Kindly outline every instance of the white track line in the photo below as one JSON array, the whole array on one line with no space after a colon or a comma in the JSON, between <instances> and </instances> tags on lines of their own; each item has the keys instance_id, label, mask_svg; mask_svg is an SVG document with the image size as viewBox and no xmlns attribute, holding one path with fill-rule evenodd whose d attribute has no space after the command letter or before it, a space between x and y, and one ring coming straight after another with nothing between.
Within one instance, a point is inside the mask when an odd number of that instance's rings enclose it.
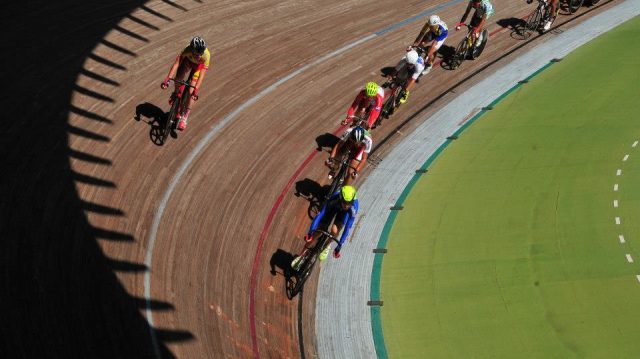
<instances>
[{"instance_id":1,"label":"white track line","mask_svg":"<svg viewBox=\"0 0 640 359\"><path fill-rule=\"evenodd\" d=\"M621 224L621 220L620 217L615 217L615 221L616 225L620 225Z\"/></svg>"},{"instance_id":2,"label":"white track line","mask_svg":"<svg viewBox=\"0 0 640 359\"><path fill-rule=\"evenodd\" d=\"M632 147L634 147L635 148L638 144L639 141L635 141L632 145Z\"/></svg>"},{"instance_id":3,"label":"white track line","mask_svg":"<svg viewBox=\"0 0 640 359\"><path fill-rule=\"evenodd\" d=\"M638 281L639 283L640 281L640 275L637 275L636 277Z\"/></svg>"},{"instance_id":4,"label":"white track line","mask_svg":"<svg viewBox=\"0 0 640 359\"><path fill-rule=\"evenodd\" d=\"M618 191L618 184L614 184L614 189L612 190L617 191Z\"/></svg>"},{"instance_id":5,"label":"white track line","mask_svg":"<svg viewBox=\"0 0 640 359\"><path fill-rule=\"evenodd\" d=\"M627 254L625 255L628 262L629 263L633 263L633 259L631 255L629 254Z\"/></svg>"},{"instance_id":6,"label":"white track line","mask_svg":"<svg viewBox=\"0 0 640 359\"><path fill-rule=\"evenodd\" d=\"M625 243L625 239L623 235L619 235L619 241L622 245L623 244Z\"/></svg>"},{"instance_id":7,"label":"white track line","mask_svg":"<svg viewBox=\"0 0 640 359\"><path fill-rule=\"evenodd\" d=\"M616 208L618 208L619 202L618 204L618 200L614 200L613 202L613 206Z\"/></svg>"},{"instance_id":8,"label":"white track line","mask_svg":"<svg viewBox=\"0 0 640 359\"><path fill-rule=\"evenodd\" d=\"M627 161L628 157L629 159L629 154L626 154L623 159L623 161Z\"/></svg>"},{"instance_id":9,"label":"white track line","mask_svg":"<svg viewBox=\"0 0 640 359\"><path fill-rule=\"evenodd\" d=\"M618 169L616 173L617 176L621 176L622 172L622 169Z\"/></svg>"}]
</instances>

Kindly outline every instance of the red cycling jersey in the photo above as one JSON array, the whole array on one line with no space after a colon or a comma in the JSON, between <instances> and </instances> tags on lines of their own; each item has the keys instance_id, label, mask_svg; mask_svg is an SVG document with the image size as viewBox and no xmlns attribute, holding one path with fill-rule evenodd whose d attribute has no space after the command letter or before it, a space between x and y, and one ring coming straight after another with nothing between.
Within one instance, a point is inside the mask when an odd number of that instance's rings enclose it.
<instances>
[{"instance_id":1,"label":"red cycling jersey","mask_svg":"<svg viewBox=\"0 0 640 359\"><path fill-rule=\"evenodd\" d=\"M355 99L348 111L346 116L350 117L354 115L356 109L360 109L364 108L369 110L369 116L367 120L368 127L371 128L378 117L382 108L384 100L384 89L380 86L375 97L367 97L365 89L361 90Z\"/></svg>"}]
</instances>

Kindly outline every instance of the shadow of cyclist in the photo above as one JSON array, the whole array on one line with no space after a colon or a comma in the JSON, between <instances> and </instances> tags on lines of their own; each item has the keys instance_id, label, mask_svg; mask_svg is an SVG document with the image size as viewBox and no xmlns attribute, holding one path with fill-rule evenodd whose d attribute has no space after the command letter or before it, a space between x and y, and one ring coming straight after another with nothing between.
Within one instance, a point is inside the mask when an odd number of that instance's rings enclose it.
<instances>
[{"instance_id":1,"label":"shadow of cyclist","mask_svg":"<svg viewBox=\"0 0 640 359\"><path fill-rule=\"evenodd\" d=\"M446 45L443 44L439 50L438 49L438 53L441 55L442 61L440 66L445 69L450 70L451 70L451 66L448 64L450 63L452 58L454 57L456 49L452 46Z\"/></svg>"},{"instance_id":2,"label":"shadow of cyclist","mask_svg":"<svg viewBox=\"0 0 640 359\"><path fill-rule=\"evenodd\" d=\"M141 121L141 120L150 125L150 139L156 146L162 146L164 143L162 135L168 119L168 114L158 107L150 103L146 102L136 106L136 110L135 121ZM177 134L172 130L170 134L172 138L177 138Z\"/></svg>"},{"instance_id":3,"label":"shadow of cyclist","mask_svg":"<svg viewBox=\"0 0 640 359\"><path fill-rule=\"evenodd\" d=\"M274 276L279 274L283 276L285 280L285 293L288 299L292 299L297 295L292 291L298 279L296 276L297 274L291 267L291 263L295 257L295 255L281 249L277 249L272 255L270 261L270 266L271 268L270 273Z\"/></svg>"},{"instance_id":4,"label":"shadow of cyclist","mask_svg":"<svg viewBox=\"0 0 640 359\"><path fill-rule=\"evenodd\" d=\"M322 186L317 182L310 179L306 178L296 183L296 191L294 195L297 197L301 197L306 199L309 201L308 214L309 218L311 219L315 218L315 216L319 211L323 200L329 187L330 186Z\"/></svg>"},{"instance_id":5,"label":"shadow of cyclist","mask_svg":"<svg viewBox=\"0 0 640 359\"><path fill-rule=\"evenodd\" d=\"M503 28L506 28L511 30L510 36L515 39L522 39L526 38L526 32L525 30L527 22L524 19L511 17L512 18L508 18L497 20L497 24Z\"/></svg>"},{"instance_id":6,"label":"shadow of cyclist","mask_svg":"<svg viewBox=\"0 0 640 359\"><path fill-rule=\"evenodd\" d=\"M340 138L330 133L326 133L316 137L315 141L316 141L317 146L316 150L321 151L326 148L327 149L331 150L340 140Z\"/></svg>"}]
</instances>

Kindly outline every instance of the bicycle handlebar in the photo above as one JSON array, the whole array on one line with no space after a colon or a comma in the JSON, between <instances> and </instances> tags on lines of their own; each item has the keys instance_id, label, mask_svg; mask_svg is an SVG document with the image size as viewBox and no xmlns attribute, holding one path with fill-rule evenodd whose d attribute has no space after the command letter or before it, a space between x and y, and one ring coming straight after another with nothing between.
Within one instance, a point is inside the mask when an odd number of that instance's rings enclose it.
<instances>
[{"instance_id":1,"label":"bicycle handlebar","mask_svg":"<svg viewBox=\"0 0 640 359\"><path fill-rule=\"evenodd\" d=\"M169 81L172 81L179 84L186 85L184 86L190 87L195 89L195 86L193 86L189 83L186 82L182 80L177 80L173 78L169 78Z\"/></svg>"},{"instance_id":2,"label":"bicycle handlebar","mask_svg":"<svg viewBox=\"0 0 640 359\"><path fill-rule=\"evenodd\" d=\"M324 235L325 235L332 240L339 244L339 239L334 236L330 233L324 230L318 229L317 229L313 231L316 232L318 232Z\"/></svg>"}]
</instances>

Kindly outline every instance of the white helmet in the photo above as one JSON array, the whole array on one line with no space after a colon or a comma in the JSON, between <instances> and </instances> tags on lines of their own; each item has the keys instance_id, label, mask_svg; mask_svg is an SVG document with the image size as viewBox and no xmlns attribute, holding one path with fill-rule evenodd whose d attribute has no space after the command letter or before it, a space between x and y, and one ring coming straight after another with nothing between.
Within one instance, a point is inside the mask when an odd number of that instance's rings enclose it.
<instances>
[{"instance_id":1,"label":"white helmet","mask_svg":"<svg viewBox=\"0 0 640 359\"><path fill-rule=\"evenodd\" d=\"M419 56L417 52L414 50L410 50L412 51L408 51L406 55L406 62L412 65L416 65L418 61Z\"/></svg>"},{"instance_id":2,"label":"white helmet","mask_svg":"<svg viewBox=\"0 0 640 359\"><path fill-rule=\"evenodd\" d=\"M434 14L429 17L429 25L436 25L440 23L440 19L439 16Z\"/></svg>"}]
</instances>

